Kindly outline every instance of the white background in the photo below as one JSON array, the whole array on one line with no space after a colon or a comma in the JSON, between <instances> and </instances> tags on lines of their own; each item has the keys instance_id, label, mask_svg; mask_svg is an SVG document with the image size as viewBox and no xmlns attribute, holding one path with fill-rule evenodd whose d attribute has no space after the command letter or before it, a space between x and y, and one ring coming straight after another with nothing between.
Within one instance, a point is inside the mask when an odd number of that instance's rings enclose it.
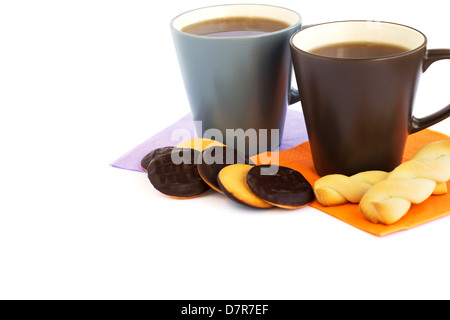
<instances>
[{"instance_id":1,"label":"white background","mask_svg":"<svg viewBox=\"0 0 450 320\"><path fill-rule=\"evenodd\" d=\"M137 1L133 0L23 1L0 1L0 139L2 155L0 161L0 299L431 299L450 298L450 217L382 238L375 237L314 209L257 211L244 208L215 193L187 201L174 200L161 195L150 185L145 174L112 168L109 164L124 153L189 112L168 23L176 15L190 9L224 2L216 1ZM450 47L447 1L370 1L262 1L298 10L306 24L348 19L382 20L403 23L421 30L428 36L430 48ZM415 114L421 117L450 103L449 87L450 61L441 61L432 66L422 77L416 101ZM450 135L450 118L432 128Z\"/></svg>"}]
</instances>

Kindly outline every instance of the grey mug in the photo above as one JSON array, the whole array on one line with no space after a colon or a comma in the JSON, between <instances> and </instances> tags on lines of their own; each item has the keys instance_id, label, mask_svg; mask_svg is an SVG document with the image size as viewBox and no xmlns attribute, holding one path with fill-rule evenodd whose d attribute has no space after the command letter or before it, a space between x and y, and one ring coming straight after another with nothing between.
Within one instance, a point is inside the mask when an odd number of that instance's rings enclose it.
<instances>
[{"instance_id":1,"label":"grey mug","mask_svg":"<svg viewBox=\"0 0 450 320\"><path fill-rule=\"evenodd\" d=\"M195 124L197 135L204 137L213 131L213 137L207 136L231 146L250 155L276 149L281 142L287 106L299 101L298 92L291 87L292 64L288 39L297 31L301 29L301 16L293 10L271 5L241 4L219 5L192 10L175 17L171 22L171 31L188 100ZM277 31L256 35L233 37L211 37L183 32L184 27L203 21L225 17L250 17L267 18L285 22L289 27ZM256 140L252 139L256 134Z\"/></svg>"}]
</instances>

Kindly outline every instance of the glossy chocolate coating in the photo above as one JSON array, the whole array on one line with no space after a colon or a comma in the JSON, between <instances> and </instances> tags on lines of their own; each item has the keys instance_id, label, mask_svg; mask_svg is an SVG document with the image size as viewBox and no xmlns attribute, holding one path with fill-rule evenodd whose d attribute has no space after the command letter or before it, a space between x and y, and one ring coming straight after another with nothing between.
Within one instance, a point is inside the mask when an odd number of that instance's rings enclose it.
<instances>
[{"instance_id":1,"label":"glossy chocolate coating","mask_svg":"<svg viewBox=\"0 0 450 320\"><path fill-rule=\"evenodd\" d=\"M302 207L314 199L314 193L311 185L300 172L290 168L282 166L278 166L278 173L271 175L265 175L261 174L261 169L265 167L269 167L269 165L254 166L247 174L247 182L251 190L262 199L272 204L290 208Z\"/></svg>"},{"instance_id":2,"label":"glossy chocolate coating","mask_svg":"<svg viewBox=\"0 0 450 320\"><path fill-rule=\"evenodd\" d=\"M168 152L172 151L174 148L173 146L166 146L168 147L157 148L148 153L147 155L142 158L141 162L141 166L146 172L148 167L148 166L152 160L156 157L165 153Z\"/></svg>"},{"instance_id":3,"label":"glossy chocolate coating","mask_svg":"<svg viewBox=\"0 0 450 320\"><path fill-rule=\"evenodd\" d=\"M152 160L148 167L148 177L153 186L159 191L169 196L180 198L191 198L199 195L210 189L200 176L197 169L197 160L200 155L199 151L192 149L181 149L175 148L172 150L167 150ZM184 160L179 164L173 161L180 158Z\"/></svg>"}]
</instances>

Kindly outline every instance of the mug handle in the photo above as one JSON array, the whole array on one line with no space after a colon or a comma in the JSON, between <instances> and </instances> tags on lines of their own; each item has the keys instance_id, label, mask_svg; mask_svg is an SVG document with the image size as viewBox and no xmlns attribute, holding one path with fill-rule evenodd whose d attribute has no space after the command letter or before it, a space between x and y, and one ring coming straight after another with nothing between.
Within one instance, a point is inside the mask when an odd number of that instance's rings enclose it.
<instances>
[{"instance_id":1,"label":"mug handle","mask_svg":"<svg viewBox=\"0 0 450 320\"><path fill-rule=\"evenodd\" d=\"M450 104L442 109L428 116L421 118L412 117L411 122L409 133L411 134L422 130L441 121L450 116ZM423 66L423 72L425 72L431 64L439 60L446 59L450 59L450 49L431 49L426 51L425 59Z\"/></svg>"},{"instance_id":2,"label":"mug handle","mask_svg":"<svg viewBox=\"0 0 450 320\"><path fill-rule=\"evenodd\" d=\"M290 105L296 103L300 101L300 96L298 90L294 88L291 88L289 92L288 99L288 104Z\"/></svg>"}]
</instances>

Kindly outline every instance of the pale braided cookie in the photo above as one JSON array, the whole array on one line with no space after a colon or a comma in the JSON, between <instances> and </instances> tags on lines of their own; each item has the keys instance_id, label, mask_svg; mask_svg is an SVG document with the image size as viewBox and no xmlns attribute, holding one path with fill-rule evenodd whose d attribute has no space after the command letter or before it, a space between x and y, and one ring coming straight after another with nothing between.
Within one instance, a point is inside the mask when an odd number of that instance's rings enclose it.
<instances>
[{"instance_id":1,"label":"pale braided cookie","mask_svg":"<svg viewBox=\"0 0 450 320\"><path fill-rule=\"evenodd\" d=\"M433 159L449 153L448 147L448 143L444 141L438 141L434 143L430 143L421 148L415 155L412 159ZM447 184L444 182L438 182L434 191L432 195L439 195L446 194L448 190L447 189Z\"/></svg>"},{"instance_id":2,"label":"pale braided cookie","mask_svg":"<svg viewBox=\"0 0 450 320\"><path fill-rule=\"evenodd\" d=\"M359 209L367 219L374 223L391 224L396 222L408 212L412 204L421 203L430 197L438 184L447 182L450 178L450 141L439 141L430 143L418 152L419 156L409 161L405 162L392 171L386 179L376 184L365 193L360 202ZM428 157L423 156L424 152L428 154Z\"/></svg>"},{"instance_id":3,"label":"pale braided cookie","mask_svg":"<svg viewBox=\"0 0 450 320\"><path fill-rule=\"evenodd\" d=\"M350 176L339 174L332 174L319 178L314 184L314 191L317 201L323 206L334 206L344 204L348 202L355 203L359 203L363 195L375 184L387 178L389 173L382 171L366 171Z\"/></svg>"},{"instance_id":4,"label":"pale braided cookie","mask_svg":"<svg viewBox=\"0 0 450 320\"><path fill-rule=\"evenodd\" d=\"M317 201L323 206L334 206L344 204L348 202L355 203L359 203L363 195L374 185L387 178L391 173L383 171L377 171L375 170L362 172L349 177L341 174L332 174L319 178L314 184L314 191ZM443 143L430 143L418 151L412 159L433 159L440 155L445 154L447 144ZM439 195L447 193L447 184L445 182L437 184L433 192L434 195Z\"/></svg>"}]
</instances>

